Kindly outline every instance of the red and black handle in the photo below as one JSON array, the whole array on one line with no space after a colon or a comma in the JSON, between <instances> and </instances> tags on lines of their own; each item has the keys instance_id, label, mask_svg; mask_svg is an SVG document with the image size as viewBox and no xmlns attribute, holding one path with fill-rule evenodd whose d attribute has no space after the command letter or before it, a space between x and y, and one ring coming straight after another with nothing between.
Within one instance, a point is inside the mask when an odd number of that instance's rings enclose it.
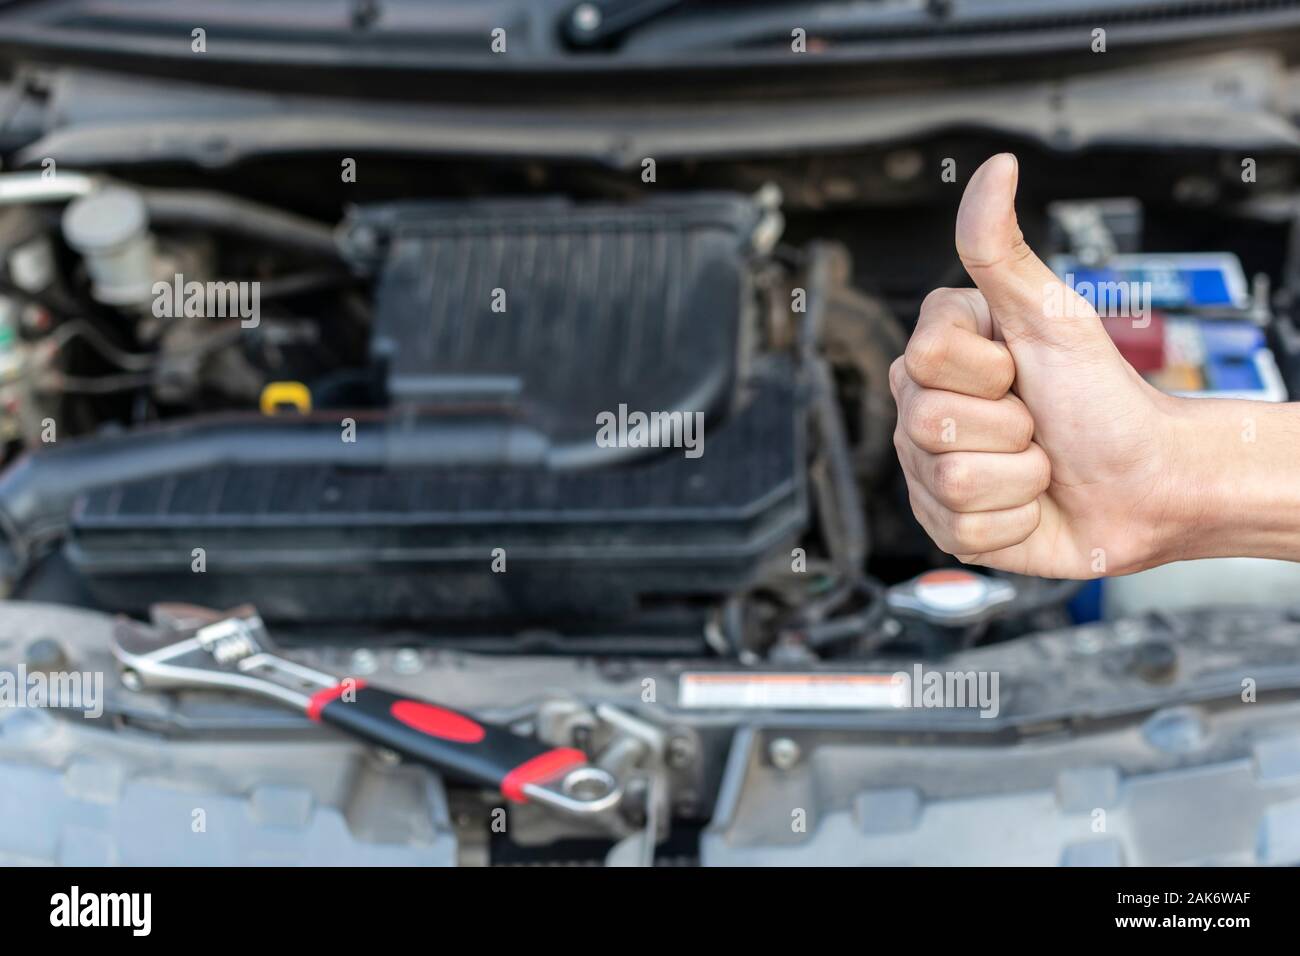
<instances>
[{"instance_id":1,"label":"red and black handle","mask_svg":"<svg viewBox=\"0 0 1300 956\"><path fill-rule=\"evenodd\" d=\"M572 748L551 748L500 726L483 723L455 710L372 687L360 680L348 680L312 695L306 712L315 721L326 722L407 757L421 761L465 783L493 787L514 802L526 802L525 784L546 781L588 763L582 751Z\"/></svg>"}]
</instances>

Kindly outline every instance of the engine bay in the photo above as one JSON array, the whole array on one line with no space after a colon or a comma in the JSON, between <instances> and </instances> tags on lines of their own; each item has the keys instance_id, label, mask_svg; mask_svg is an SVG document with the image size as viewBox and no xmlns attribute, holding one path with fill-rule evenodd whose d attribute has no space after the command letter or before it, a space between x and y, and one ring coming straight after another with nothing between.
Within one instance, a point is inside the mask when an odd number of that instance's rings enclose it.
<instances>
[{"instance_id":1,"label":"engine bay","mask_svg":"<svg viewBox=\"0 0 1300 956\"><path fill-rule=\"evenodd\" d=\"M435 638L510 637L521 629L640 643L659 633L760 657L844 658L890 646L936 653L1059 622L1076 587L1032 580L914 579L951 566L900 512L887 370L907 339L906 315L946 270L914 268L913 285L883 260L876 228L856 229L858 249L845 242L843 213L791 207L774 182L746 193L652 191L630 200L567 196L357 203L339 209L333 224L237 195L120 182L103 174L8 173L3 237L11 366L5 424L12 463L0 480L7 578L14 598L60 587L63 602L140 615L161 598L228 608L249 601L275 626L437 626ZM1285 261L1250 261L1255 247L1286 238L1286 223L1260 216L1231 223L1240 250L1212 250L1216 301L1160 303L1155 332L1168 328L1170 363L1189 376L1179 312L1259 330L1246 346L1210 359L1262 369L1247 384L1280 401L1296 376L1287 317L1273 315L1270 297ZM1037 222L1062 268L1086 283L1088 256L1118 255L1180 283L1179 262L1211 251L1169 240L1183 229L1183 210L1149 209L1138 200L1050 197ZM965 611L945 611L943 589L972 591ZM1152 367L1150 333L1125 354ZM1222 395L1232 387L1203 376L1191 386ZM878 215L880 238L895 232L894 210ZM910 248L918 261L929 252L921 237Z\"/></svg>"}]
</instances>

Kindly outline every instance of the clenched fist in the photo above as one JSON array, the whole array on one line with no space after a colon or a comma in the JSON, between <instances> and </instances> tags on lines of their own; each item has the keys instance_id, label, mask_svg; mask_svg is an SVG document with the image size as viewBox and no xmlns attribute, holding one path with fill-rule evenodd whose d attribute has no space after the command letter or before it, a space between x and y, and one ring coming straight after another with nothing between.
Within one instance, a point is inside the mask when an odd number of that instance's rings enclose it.
<instances>
[{"instance_id":1,"label":"clenched fist","mask_svg":"<svg viewBox=\"0 0 1300 956\"><path fill-rule=\"evenodd\" d=\"M1127 573L1181 558L1243 554L1300 559L1300 413L1294 405L1170 398L1146 383L1118 352L1091 306L1061 283L1025 243L1013 211L1019 165L1010 153L986 160L967 184L956 222L956 251L977 289L937 289L926 298L905 354L891 367L891 385L899 409L895 443L916 517L939 547L966 562L1014 572L1057 578L1083 578Z\"/></svg>"}]
</instances>

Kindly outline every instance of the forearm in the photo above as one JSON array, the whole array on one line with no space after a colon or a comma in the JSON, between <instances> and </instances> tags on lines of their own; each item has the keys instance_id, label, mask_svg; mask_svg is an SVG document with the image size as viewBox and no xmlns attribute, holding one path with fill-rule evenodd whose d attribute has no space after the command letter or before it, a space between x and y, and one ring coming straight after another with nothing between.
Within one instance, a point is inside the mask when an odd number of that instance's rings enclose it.
<instances>
[{"instance_id":1,"label":"forearm","mask_svg":"<svg viewBox=\"0 0 1300 956\"><path fill-rule=\"evenodd\" d=\"M1166 532L1162 537L1165 561L1213 557L1248 556L1300 561L1300 403L1282 404L1237 400L1178 399L1167 405L1171 427L1171 456L1174 463Z\"/></svg>"}]
</instances>

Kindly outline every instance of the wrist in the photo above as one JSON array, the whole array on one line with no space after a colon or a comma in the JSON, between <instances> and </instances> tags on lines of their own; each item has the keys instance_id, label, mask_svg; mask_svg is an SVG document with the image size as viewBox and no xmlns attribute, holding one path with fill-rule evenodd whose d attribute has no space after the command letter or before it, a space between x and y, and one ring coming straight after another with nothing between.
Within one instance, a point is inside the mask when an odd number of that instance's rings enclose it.
<instances>
[{"instance_id":1,"label":"wrist","mask_svg":"<svg viewBox=\"0 0 1300 956\"><path fill-rule=\"evenodd\" d=\"M1154 534L1158 563L1209 557L1250 556L1300 560L1300 406L1252 401L1166 398L1160 407L1170 468Z\"/></svg>"}]
</instances>

